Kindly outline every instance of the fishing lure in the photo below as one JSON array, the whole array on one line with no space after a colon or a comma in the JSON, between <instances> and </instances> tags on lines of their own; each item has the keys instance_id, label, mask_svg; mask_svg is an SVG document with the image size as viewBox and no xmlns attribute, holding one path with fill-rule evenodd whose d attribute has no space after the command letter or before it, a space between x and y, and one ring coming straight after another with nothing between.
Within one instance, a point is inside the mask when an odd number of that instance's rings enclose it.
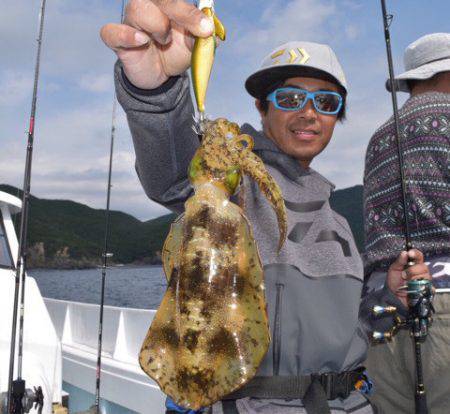
<instances>
[{"instance_id":1,"label":"fishing lure","mask_svg":"<svg viewBox=\"0 0 450 414\"><path fill-rule=\"evenodd\" d=\"M212 18L214 23L214 31L212 35L206 38L196 38L193 50L191 62L191 68L193 87L199 113L200 119L204 119L206 93L211 73L214 60L215 52L217 45L217 37L224 42L226 35L225 28L216 15L214 9L214 0L200 0L198 7L207 16Z\"/></svg>"},{"instance_id":2,"label":"fishing lure","mask_svg":"<svg viewBox=\"0 0 450 414\"><path fill-rule=\"evenodd\" d=\"M229 200L236 190L243 174L253 178L276 212L280 230L279 249L285 241L287 223L285 206L279 187L266 170L262 161L252 152L253 140L249 135L240 134L239 126L224 119L204 122L202 143L192 159L189 169L189 179L196 193L185 202L185 213L176 219L165 242L163 252L163 266L168 282L168 287L143 344L139 359L142 369L159 384L161 389L179 405L195 410L211 405L247 382L254 376L269 346L270 338L265 302L262 265L249 223L240 207Z\"/></svg>"}]
</instances>

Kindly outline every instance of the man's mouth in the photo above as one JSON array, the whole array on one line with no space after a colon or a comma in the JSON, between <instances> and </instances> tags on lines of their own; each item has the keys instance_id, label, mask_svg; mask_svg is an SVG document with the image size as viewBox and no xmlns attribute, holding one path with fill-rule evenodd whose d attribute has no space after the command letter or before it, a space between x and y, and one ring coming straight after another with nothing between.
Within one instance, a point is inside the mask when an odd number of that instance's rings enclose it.
<instances>
[{"instance_id":1,"label":"man's mouth","mask_svg":"<svg viewBox=\"0 0 450 414\"><path fill-rule=\"evenodd\" d=\"M313 138L317 136L318 134L318 132L314 130L310 129L294 129L290 131L299 138Z\"/></svg>"}]
</instances>

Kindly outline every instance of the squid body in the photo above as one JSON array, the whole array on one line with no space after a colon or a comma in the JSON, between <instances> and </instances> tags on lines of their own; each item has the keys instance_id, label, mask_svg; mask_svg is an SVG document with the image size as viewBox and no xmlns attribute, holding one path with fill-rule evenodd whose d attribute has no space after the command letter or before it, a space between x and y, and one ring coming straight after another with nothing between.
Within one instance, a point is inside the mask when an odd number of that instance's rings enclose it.
<instances>
[{"instance_id":1,"label":"squid body","mask_svg":"<svg viewBox=\"0 0 450 414\"><path fill-rule=\"evenodd\" d=\"M275 210L280 228L279 248L286 238L286 212L281 192L277 184L267 172L261 160L252 152L253 140L249 135L241 135L238 125L223 119L213 121L204 121L202 142L190 164L189 177L195 193L185 204L185 213L174 222L164 245L163 266L168 282L168 288L145 339L139 357L140 365L178 405L195 410L211 405L247 382L254 376L269 346L270 338L265 301L262 265L250 226L240 207L228 199L236 191L243 173L254 179Z\"/></svg>"}]
</instances>

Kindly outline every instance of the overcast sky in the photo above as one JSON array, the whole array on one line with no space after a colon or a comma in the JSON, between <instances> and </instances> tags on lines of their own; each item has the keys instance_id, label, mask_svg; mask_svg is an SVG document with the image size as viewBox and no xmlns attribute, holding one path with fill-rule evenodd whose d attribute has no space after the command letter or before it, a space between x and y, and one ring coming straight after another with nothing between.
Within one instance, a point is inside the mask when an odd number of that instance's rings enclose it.
<instances>
[{"instance_id":1,"label":"overcast sky","mask_svg":"<svg viewBox=\"0 0 450 414\"><path fill-rule=\"evenodd\" d=\"M361 184L365 149L371 134L392 112L390 98L383 86L387 73L386 55L379 0L216 0L216 11L228 29L228 39L219 48L208 95L208 113L213 118L223 116L238 122L249 122L258 127L259 120L251 98L244 91L243 84L247 76L258 67L262 57L279 44L295 39L328 43L336 52L345 70L349 85L348 117L344 124L337 126L332 143L311 165L341 188ZM112 69L115 55L103 45L97 33L104 23L120 20L121 0L47 0L38 101L31 189L34 195L44 198L75 200L95 208L104 208L105 202L113 94ZM31 104L40 0L2 0L0 25L0 182L21 186L23 179L27 128ZM387 0L389 11L395 15L391 31L396 74L403 71L403 51L408 44L424 34L449 31L450 2L446 0ZM119 108L113 172L112 208L126 212L145 220L167 213L165 209L147 199L137 179L134 168L134 153L124 113ZM404 102L406 95L402 94L399 101Z\"/></svg>"}]
</instances>

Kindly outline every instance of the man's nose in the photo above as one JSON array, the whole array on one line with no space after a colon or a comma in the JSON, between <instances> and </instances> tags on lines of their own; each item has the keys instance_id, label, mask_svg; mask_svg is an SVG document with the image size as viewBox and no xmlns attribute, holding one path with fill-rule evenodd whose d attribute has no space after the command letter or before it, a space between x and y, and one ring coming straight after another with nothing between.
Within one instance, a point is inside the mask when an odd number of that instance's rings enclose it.
<instances>
[{"instance_id":1,"label":"man's nose","mask_svg":"<svg viewBox=\"0 0 450 414\"><path fill-rule=\"evenodd\" d=\"M308 100L303 108L298 111L297 112L297 116L308 120L315 120L317 117L317 112L311 99L308 99Z\"/></svg>"}]
</instances>

